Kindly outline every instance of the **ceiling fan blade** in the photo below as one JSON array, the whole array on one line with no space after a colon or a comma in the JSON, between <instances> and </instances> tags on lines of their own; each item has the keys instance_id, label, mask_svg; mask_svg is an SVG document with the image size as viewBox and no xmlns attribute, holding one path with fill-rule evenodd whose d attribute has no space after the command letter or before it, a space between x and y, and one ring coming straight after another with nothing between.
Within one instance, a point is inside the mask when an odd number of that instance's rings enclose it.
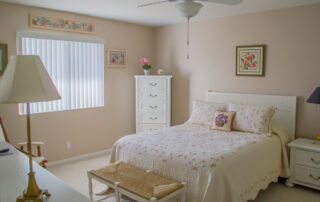
<instances>
[{"instance_id":1,"label":"ceiling fan blade","mask_svg":"<svg viewBox=\"0 0 320 202\"><path fill-rule=\"evenodd\" d=\"M172 2L177 0L163 0L161 1L149 3L138 5L138 7L142 7L149 6L157 4L159 4L167 2Z\"/></svg>"},{"instance_id":2,"label":"ceiling fan blade","mask_svg":"<svg viewBox=\"0 0 320 202\"><path fill-rule=\"evenodd\" d=\"M197 1L209 2L221 4L225 4L234 5L240 4L242 1L243 0L199 0Z\"/></svg>"}]
</instances>

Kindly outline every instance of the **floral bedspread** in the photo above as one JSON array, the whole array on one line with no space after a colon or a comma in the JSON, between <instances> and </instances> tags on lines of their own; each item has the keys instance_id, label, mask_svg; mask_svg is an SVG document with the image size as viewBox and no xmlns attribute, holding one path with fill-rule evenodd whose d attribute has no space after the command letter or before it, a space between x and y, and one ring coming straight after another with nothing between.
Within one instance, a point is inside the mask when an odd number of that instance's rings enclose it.
<instances>
[{"instance_id":1,"label":"floral bedspread","mask_svg":"<svg viewBox=\"0 0 320 202\"><path fill-rule=\"evenodd\" d=\"M267 134L257 134L242 132L227 132L210 130L204 126L185 123L185 124L172 127L161 130L149 132L144 132L126 136L120 139L114 144L110 161L122 161L144 169L148 169L164 176L173 178L187 183L187 194L186 198L188 202L215 201L244 201L254 198L260 189L264 189L271 181L275 181L280 174L282 165L281 144L278 136ZM241 175L248 178L248 184L244 184ZM266 165L269 168L260 168L256 164ZM261 153L263 155L269 152L265 157L258 154ZM268 157L273 155L269 162ZM265 163L256 162L260 160ZM264 144L268 144L264 149ZM246 167L254 167L249 169ZM261 184L260 188L257 184Z\"/></svg>"}]
</instances>

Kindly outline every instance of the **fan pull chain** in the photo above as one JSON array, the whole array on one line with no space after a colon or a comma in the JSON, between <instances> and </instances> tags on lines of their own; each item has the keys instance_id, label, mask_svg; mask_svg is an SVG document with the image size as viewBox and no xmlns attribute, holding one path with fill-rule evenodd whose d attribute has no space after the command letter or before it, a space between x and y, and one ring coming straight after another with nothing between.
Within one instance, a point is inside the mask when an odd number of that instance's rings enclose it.
<instances>
[{"instance_id":1,"label":"fan pull chain","mask_svg":"<svg viewBox=\"0 0 320 202\"><path fill-rule=\"evenodd\" d=\"M189 59L189 29L190 17L187 17L188 22L187 23L187 59Z\"/></svg>"}]
</instances>

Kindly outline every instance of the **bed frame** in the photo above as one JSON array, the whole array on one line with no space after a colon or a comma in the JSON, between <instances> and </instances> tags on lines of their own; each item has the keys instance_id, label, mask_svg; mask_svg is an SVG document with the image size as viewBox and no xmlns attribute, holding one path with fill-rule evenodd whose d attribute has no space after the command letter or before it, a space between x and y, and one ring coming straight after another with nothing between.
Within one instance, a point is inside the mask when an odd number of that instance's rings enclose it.
<instances>
[{"instance_id":1,"label":"bed frame","mask_svg":"<svg viewBox=\"0 0 320 202\"><path fill-rule=\"evenodd\" d=\"M296 108L297 96L283 96L273 95L251 94L230 93L214 92L209 90L207 93L207 101L218 103L222 103L235 102L244 104L261 105L271 105L277 108L276 112L272 119L274 121L283 124L287 128L288 128L294 140L295 138L296 112Z\"/></svg>"}]
</instances>

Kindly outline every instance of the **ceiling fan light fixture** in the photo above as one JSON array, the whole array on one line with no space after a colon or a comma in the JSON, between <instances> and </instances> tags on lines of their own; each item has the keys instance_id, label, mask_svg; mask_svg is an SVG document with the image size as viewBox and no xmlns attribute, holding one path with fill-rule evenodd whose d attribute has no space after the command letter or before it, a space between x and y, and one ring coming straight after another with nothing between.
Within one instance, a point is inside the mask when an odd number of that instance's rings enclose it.
<instances>
[{"instance_id":1,"label":"ceiling fan light fixture","mask_svg":"<svg viewBox=\"0 0 320 202\"><path fill-rule=\"evenodd\" d=\"M179 10L184 17L190 18L196 15L203 6L202 4L191 1L186 1L184 2L183 2L175 4L176 9Z\"/></svg>"}]
</instances>

